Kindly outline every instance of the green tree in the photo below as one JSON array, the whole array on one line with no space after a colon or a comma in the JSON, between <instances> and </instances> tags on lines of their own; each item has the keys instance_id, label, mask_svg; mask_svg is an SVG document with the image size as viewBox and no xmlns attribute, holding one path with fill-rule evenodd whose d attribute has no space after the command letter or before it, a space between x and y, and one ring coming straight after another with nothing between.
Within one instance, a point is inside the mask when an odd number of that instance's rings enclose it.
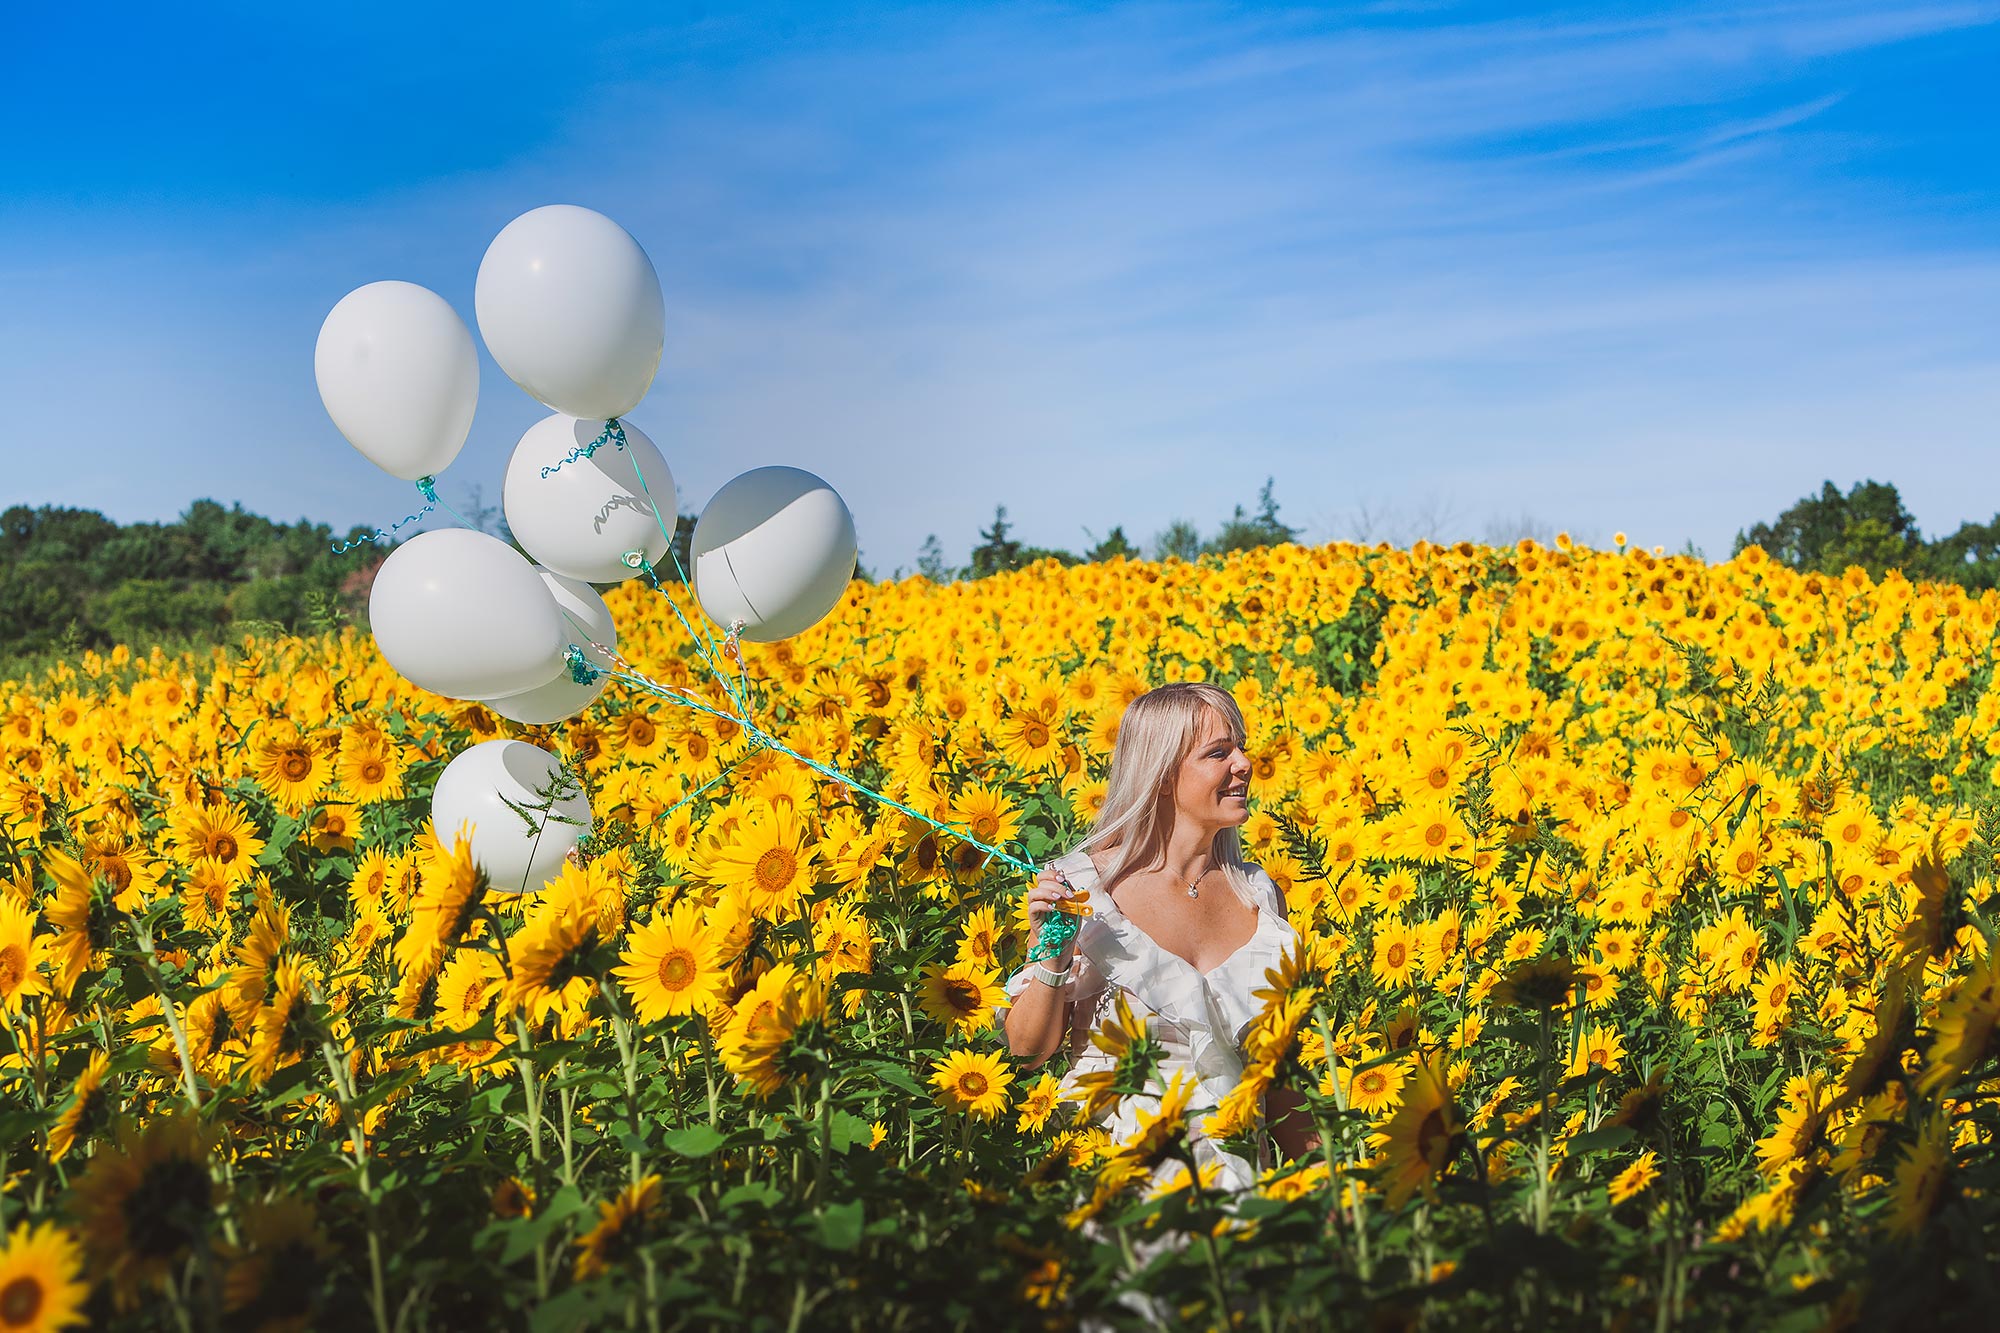
<instances>
[{"instance_id":1,"label":"green tree","mask_svg":"<svg viewBox=\"0 0 2000 1333\"><path fill-rule=\"evenodd\" d=\"M1152 544L1152 559L1164 560L1174 556L1190 563L1198 558L1202 551L1203 546L1198 530L1190 520L1176 519L1154 536Z\"/></svg>"},{"instance_id":2,"label":"green tree","mask_svg":"<svg viewBox=\"0 0 2000 1333\"><path fill-rule=\"evenodd\" d=\"M1232 517L1225 521L1217 535L1202 548L1216 554L1274 546L1294 541L1302 530L1285 524L1278 519L1278 506L1273 496L1274 478L1268 476L1259 494L1259 506L1256 514L1246 516L1242 504L1235 505Z\"/></svg>"},{"instance_id":3,"label":"green tree","mask_svg":"<svg viewBox=\"0 0 2000 1333\"><path fill-rule=\"evenodd\" d=\"M1860 564L1877 576L1891 568L1921 570L1930 563L1928 551L1914 519L1905 508L1894 485L1870 480L1856 483L1844 497L1829 479L1818 495L1804 497L1769 524L1759 523L1736 536L1732 555L1755 543L1778 561L1800 571L1839 574L1852 564Z\"/></svg>"},{"instance_id":4,"label":"green tree","mask_svg":"<svg viewBox=\"0 0 2000 1333\"><path fill-rule=\"evenodd\" d=\"M1135 560L1141 556L1141 550L1127 539L1120 524L1113 527L1102 541L1097 541L1089 531L1085 529L1086 536L1092 536L1094 543L1084 558L1091 562L1103 562L1119 556Z\"/></svg>"},{"instance_id":5,"label":"green tree","mask_svg":"<svg viewBox=\"0 0 2000 1333\"><path fill-rule=\"evenodd\" d=\"M969 566L971 578L981 578L996 573L1019 568L1022 562L1022 544L1009 536L1010 526L1006 520L1006 509L1004 505L996 505L996 512L992 527L979 533L983 541L970 552Z\"/></svg>"}]
</instances>

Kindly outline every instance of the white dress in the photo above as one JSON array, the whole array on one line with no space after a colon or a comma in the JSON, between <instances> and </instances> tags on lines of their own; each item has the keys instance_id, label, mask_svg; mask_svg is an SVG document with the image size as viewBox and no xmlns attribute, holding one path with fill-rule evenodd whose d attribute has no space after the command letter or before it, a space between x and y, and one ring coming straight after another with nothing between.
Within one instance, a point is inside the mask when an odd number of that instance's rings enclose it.
<instances>
[{"instance_id":1,"label":"white dress","mask_svg":"<svg viewBox=\"0 0 2000 1333\"><path fill-rule=\"evenodd\" d=\"M1087 1018L1070 1029L1071 1068L1061 1082L1065 1092L1074 1089L1079 1075L1113 1067L1115 1060L1090 1042L1088 1032L1115 1015L1118 991L1164 1049L1157 1078L1147 1085L1149 1095L1123 1098L1101 1121L1115 1142L1138 1132L1140 1110L1156 1110L1160 1093L1177 1073L1197 1079L1187 1117L1192 1154L1199 1166L1222 1163L1214 1188L1236 1192L1254 1186L1258 1165L1221 1149L1202 1133L1201 1122L1239 1082L1244 1068L1242 1037L1263 1006L1254 993L1298 937L1286 916L1282 892L1262 869L1249 871L1258 917L1254 934L1225 961L1206 973L1159 945L1126 917L1103 887L1089 853L1077 850L1054 862L1076 888L1086 890L1094 914L1082 920L1078 935L1074 999ZM1026 966L1006 982L1009 1004L995 1011L1003 1026L1006 1009L1032 978ZM1178 1162L1168 1161L1155 1171L1152 1183L1160 1186L1185 1174Z\"/></svg>"}]
</instances>

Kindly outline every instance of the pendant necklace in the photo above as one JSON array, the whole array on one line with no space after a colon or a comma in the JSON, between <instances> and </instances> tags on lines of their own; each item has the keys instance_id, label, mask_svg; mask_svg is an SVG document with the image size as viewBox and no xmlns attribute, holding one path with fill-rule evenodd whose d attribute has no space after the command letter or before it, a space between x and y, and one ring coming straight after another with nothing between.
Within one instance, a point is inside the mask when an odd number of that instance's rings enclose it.
<instances>
[{"instance_id":1,"label":"pendant necklace","mask_svg":"<svg viewBox=\"0 0 2000 1333\"><path fill-rule=\"evenodd\" d=\"M1187 885L1187 896L1193 899L1198 898L1198 892L1197 885L1198 881L1201 876L1197 875L1194 879L1190 880Z\"/></svg>"}]
</instances>

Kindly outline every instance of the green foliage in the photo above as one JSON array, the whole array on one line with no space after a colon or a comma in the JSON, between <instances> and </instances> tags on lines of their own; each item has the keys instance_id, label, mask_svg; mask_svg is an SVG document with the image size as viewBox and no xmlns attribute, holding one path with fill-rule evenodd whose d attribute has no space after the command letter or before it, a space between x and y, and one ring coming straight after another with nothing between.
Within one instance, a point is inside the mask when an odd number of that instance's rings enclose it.
<instances>
[{"instance_id":1,"label":"green foliage","mask_svg":"<svg viewBox=\"0 0 2000 1333\"><path fill-rule=\"evenodd\" d=\"M1894 485L1870 480L1855 483L1844 496L1829 479L1818 494L1806 496L1769 523L1758 523L1736 535L1732 555L1755 543L1779 562L1799 571L1839 575L1851 566L1860 566L1877 580L1889 569L1903 570L1908 577L1950 581L1977 591L2000 586L2000 514L1990 523L1965 523L1948 536L1926 541Z\"/></svg>"},{"instance_id":2,"label":"green foliage","mask_svg":"<svg viewBox=\"0 0 2000 1333\"><path fill-rule=\"evenodd\" d=\"M90 509L12 506L0 514L0 621L7 629L0 651L0 674L18 675L45 659L125 643L142 654L154 645L201 649L222 643L252 624L296 631L363 617L369 578L383 553L366 547L333 555L334 532L325 523L277 523L242 509L203 498L174 522L119 525Z\"/></svg>"}]
</instances>

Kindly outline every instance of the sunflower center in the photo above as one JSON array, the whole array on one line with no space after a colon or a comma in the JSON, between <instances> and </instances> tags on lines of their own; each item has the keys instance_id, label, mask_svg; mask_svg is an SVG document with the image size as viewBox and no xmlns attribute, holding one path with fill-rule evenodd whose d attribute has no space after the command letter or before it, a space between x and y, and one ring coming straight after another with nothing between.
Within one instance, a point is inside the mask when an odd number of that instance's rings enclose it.
<instances>
[{"instance_id":1,"label":"sunflower center","mask_svg":"<svg viewBox=\"0 0 2000 1333\"><path fill-rule=\"evenodd\" d=\"M967 1071L961 1075L960 1084L961 1094L969 1099L982 1097L988 1090L988 1081L985 1075L977 1071Z\"/></svg>"},{"instance_id":2,"label":"sunflower center","mask_svg":"<svg viewBox=\"0 0 2000 1333\"><path fill-rule=\"evenodd\" d=\"M954 1010L962 1014L969 1014L978 1010L980 1005L979 989L964 979L948 979L944 987L944 999Z\"/></svg>"},{"instance_id":3,"label":"sunflower center","mask_svg":"<svg viewBox=\"0 0 2000 1333\"><path fill-rule=\"evenodd\" d=\"M39 1279L30 1274L15 1278L0 1290L0 1323L9 1328L28 1327L34 1322L44 1303L44 1287Z\"/></svg>"},{"instance_id":4,"label":"sunflower center","mask_svg":"<svg viewBox=\"0 0 2000 1333\"><path fill-rule=\"evenodd\" d=\"M982 839L992 838L997 833L998 823L997 819L989 814L982 814L974 819L972 826L974 833Z\"/></svg>"},{"instance_id":5,"label":"sunflower center","mask_svg":"<svg viewBox=\"0 0 2000 1333\"><path fill-rule=\"evenodd\" d=\"M1370 1097L1378 1096L1386 1090L1387 1077L1380 1069L1368 1071L1361 1076L1357 1085L1363 1094Z\"/></svg>"},{"instance_id":6,"label":"sunflower center","mask_svg":"<svg viewBox=\"0 0 2000 1333\"><path fill-rule=\"evenodd\" d=\"M671 991L679 991L685 988L692 979L696 970L691 954L684 950L676 950L663 957L658 967L658 979L665 988Z\"/></svg>"},{"instance_id":7,"label":"sunflower center","mask_svg":"<svg viewBox=\"0 0 2000 1333\"><path fill-rule=\"evenodd\" d=\"M310 776L313 766L310 754L300 750L293 749L285 752L279 766L280 771L286 780L292 782L302 782Z\"/></svg>"},{"instance_id":8,"label":"sunflower center","mask_svg":"<svg viewBox=\"0 0 2000 1333\"><path fill-rule=\"evenodd\" d=\"M1045 746L1049 743L1050 734L1047 728L1037 723L1030 723L1024 729L1024 738L1031 747L1038 748Z\"/></svg>"},{"instance_id":9,"label":"sunflower center","mask_svg":"<svg viewBox=\"0 0 2000 1333\"><path fill-rule=\"evenodd\" d=\"M237 859L239 852L239 846L235 838L227 833L216 833L211 836L208 845L209 854L218 860L228 863Z\"/></svg>"},{"instance_id":10,"label":"sunflower center","mask_svg":"<svg viewBox=\"0 0 2000 1333\"><path fill-rule=\"evenodd\" d=\"M184 1157L172 1157L160 1162L147 1172L126 1200L125 1217L128 1240L133 1251L142 1258L165 1258L178 1252L203 1217L210 1211L211 1181L203 1166Z\"/></svg>"},{"instance_id":11,"label":"sunflower center","mask_svg":"<svg viewBox=\"0 0 2000 1333\"><path fill-rule=\"evenodd\" d=\"M789 885L797 869L796 858L790 850L782 847L774 847L765 851L759 858L755 867L755 877L759 888L768 893L775 893Z\"/></svg>"},{"instance_id":12,"label":"sunflower center","mask_svg":"<svg viewBox=\"0 0 2000 1333\"><path fill-rule=\"evenodd\" d=\"M0 948L0 996L11 995L21 984L26 974L26 956L24 948L18 944L10 943Z\"/></svg>"},{"instance_id":13,"label":"sunflower center","mask_svg":"<svg viewBox=\"0 0 2000 1333\"><path fill-rule=\"evenodd\" d=\"M655 738L655 730L651 723L643 719L633 719L628 728L628 743L637 747L646 747L651 745Z\"/></svg>"},{"instance_id":14,"label":"sunflower center","mask_svg":"<svg viewBox=\"0 0 2000 1333\"><path fill-rule=\"evenodd\" d=\"M1447 831L1444 825L1434 822L1426 827L1424 837L1428 846L1435 848L1443 845L1447 837Z\"/></svg>"},{"instance_id":15,"label":"sunflower center","mask_svg":"<svg viewBox=\"0 0 2000 1333\"><path fill-rule=\"evenodd\" d=\"M1449 1137L1446 1130L1446 1122L1441 1109L1432 1109L1423 1119L1418 1130L1416 1144L1419 1156L1427 1162L1438 1165L1434 1152L1447 1145Z\"/></svg>"},{"instance_id":16,"label":"sunflower center","mask_svg":"<svg viewBox=\"0 0 2000 1333\"><path fill-rule=\"evenodd\" d=\"M362 762L359 770L359 774L364 784L373 785L381 783L386 775L386 766L378 759L370 758Z\"/></svg>"},{"instance_id":17,"label":"sunflower center","mask_svg":"<svg viewBox=\"0 0 2000 1333\"><path fill-rule=\"evenodd\" d=\"M1391 945L1386 955L1386 961L1391 968L1400 968L1404 963L1407 956L1406 946L1399 942Z\"/></svg>"}]
</instances>

